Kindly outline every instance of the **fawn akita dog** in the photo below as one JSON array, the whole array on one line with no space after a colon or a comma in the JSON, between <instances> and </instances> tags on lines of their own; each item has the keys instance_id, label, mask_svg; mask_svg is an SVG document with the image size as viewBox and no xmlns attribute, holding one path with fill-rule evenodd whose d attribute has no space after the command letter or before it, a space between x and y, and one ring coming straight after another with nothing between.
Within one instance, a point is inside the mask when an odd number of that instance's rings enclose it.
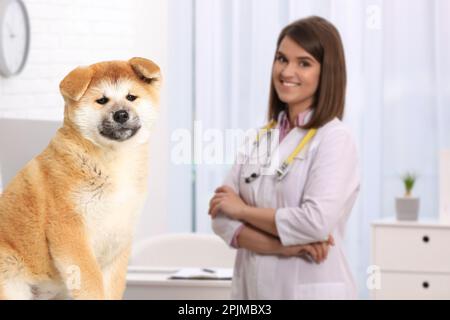
<instances>
[{"instance_id":1,"label":"fawn akita dog","mask_svg":"<svg viewBox=\"0 0 450 320\"><path fill-rule=\"evenodd\" d=\"M64 122L46 149L27 164L7 186L0 198L0 299L121 299L124 290L127 266L135 221L144 203L147 187L148 140L150 130L156 118L159 104L160 68L148 59L134 58L128 61L111 61L78 68L69 73L59 85L65 102Z\"/></svg>"}]
</instances>

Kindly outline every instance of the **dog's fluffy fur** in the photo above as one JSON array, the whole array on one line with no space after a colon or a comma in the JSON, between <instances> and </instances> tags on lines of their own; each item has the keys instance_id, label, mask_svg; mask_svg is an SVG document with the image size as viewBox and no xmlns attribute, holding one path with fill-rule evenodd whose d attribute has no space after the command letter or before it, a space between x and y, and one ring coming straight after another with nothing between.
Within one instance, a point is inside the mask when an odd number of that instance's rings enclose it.
<instances>
[{"instance_id":1,"label":"dog's fluffy fur","mask_svg":"<svg viewBox=\"0 0 450 320\"><path fill-rule=\"evenodd\" d=\"M148 59L134 58L128 61L105 62L75 69L61 82L60 89L65 101L64 123L46 149L23 168L6 188L0 199L0 299L51 299L55 298L96 299L121 299L125 286L126 271L135 221L143 205L147 187L147 168L149 131L156 117L159 100L160 71L158 66ZM116 111L126 111L128 120L122 124Z\"/></svg>"}]
</instances>

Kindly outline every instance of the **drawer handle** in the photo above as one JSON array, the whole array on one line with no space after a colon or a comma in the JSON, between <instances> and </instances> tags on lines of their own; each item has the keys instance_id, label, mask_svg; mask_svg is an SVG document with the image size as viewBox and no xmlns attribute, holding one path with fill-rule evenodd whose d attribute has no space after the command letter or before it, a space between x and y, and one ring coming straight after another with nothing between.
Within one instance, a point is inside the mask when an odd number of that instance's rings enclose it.
<instances>
[{"instance_id":1,"label":"drawer handle","mask_svg":"<svg viewBox=\"0 0 450 320\"><path fill-rule=\"evenodd\" d=\"M426 236L423 236L422 240L424 241L422 242L428 243L430 241L429 237L425 235Z\"/></svg>"},{"instance_id":2,"label":"drawer handle","mask_svg":"<svg viewBox=\"0 0 450 320\"><path fill-rule=\"evenodd\" d=\"M429 283L426 281L422 283L422 285L424 289L428 289L429 287Z\"/></svg>"}]
</instances>

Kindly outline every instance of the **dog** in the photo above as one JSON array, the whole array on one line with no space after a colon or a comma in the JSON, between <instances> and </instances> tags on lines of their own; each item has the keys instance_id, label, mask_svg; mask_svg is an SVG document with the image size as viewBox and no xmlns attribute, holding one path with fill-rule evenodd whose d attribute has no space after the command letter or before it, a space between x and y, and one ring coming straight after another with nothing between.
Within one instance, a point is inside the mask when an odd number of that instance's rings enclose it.
<instances>
[{"instance_id":1,"label":"dog","mask_svg":"<svg viewBox=\"0 0 450 320\"><path fill-rule=\"evenodd\" d=\"M126 274L135 223L143 207L147 192L149 136L158 114L161 77L159 65L145 58L133 58L128 61L110 61L77 68L68 74L59 85L65 104L63 124L44 151L28 163L7 186L0 198L0 299L121 299L126 285Z\"/></svg>"}]
</instances>

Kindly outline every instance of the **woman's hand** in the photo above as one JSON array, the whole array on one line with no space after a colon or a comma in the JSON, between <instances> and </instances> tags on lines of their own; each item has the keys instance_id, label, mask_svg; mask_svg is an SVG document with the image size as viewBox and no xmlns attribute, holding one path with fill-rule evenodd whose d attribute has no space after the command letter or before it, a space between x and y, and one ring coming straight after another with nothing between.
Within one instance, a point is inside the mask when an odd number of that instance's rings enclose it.
<instances>
[{"instance_id":1,"label":"woman's hand","mask_svg":"<svg viewBox=\"0 0 450 320\"><path fill-rule=\"evenodd\" d=\"M234 192L230 187L226 186L221 186L215 190L215 194L210 201L209 212L212 218L216 218L217 214L221 213L227 216L232 219L239 220L242 218L243 213L247 206L245 202L241 199L239 195Z\"/></svg>"},{"instance_id":2,"label":"woman's hand","mask_svg":"<svg viewBox=\"0 0 450 320\"><path fill-rule=\"evenodd\" d=\"M287 246L281 246L279 254L286 257L301 256L309 256L317 263L321 263L327 258L329 250L330 245L334 247L334 238L330 235L329 239L324 242L320 242L303 245Z\"/></svg>"}]
</instances>

